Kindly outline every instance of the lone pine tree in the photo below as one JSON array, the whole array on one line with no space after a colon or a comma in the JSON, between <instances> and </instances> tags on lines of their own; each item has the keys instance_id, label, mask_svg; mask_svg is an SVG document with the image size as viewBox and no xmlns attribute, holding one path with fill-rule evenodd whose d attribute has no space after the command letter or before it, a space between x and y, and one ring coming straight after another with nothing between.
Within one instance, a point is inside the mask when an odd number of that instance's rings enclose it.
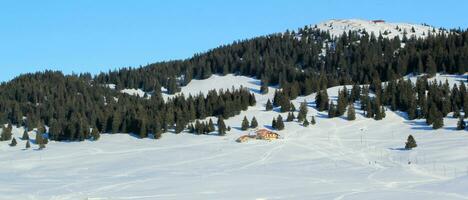
<instances>
[{"instance_id":1,"label":"lone pine tree","mask_svg":"<svg viewBox=\"0 0 468 200\"><path fill-rule=\"evenodd\" d=\"M417 147L416 141L415 140L413 136L411 135L409 135L407 139L407 142L405 144L405 149L408 149L409 150L413 148Z\"/></svg>"}]
</instances>

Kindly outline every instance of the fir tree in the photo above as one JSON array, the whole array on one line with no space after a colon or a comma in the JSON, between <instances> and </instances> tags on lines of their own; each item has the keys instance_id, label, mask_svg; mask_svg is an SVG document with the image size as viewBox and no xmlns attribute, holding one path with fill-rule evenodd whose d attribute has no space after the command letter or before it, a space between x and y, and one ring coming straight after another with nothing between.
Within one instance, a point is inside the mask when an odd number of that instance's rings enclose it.
<instances>
[{"instance_id":1,"label":"fir tree","mask_svg":"<svg viewBox=\"0 0 468 200\"><path fill-rule=\"evenodd\" d=\"M262 79L261 82L260 92L263 94L267 94L268 92L268 81L266 79Z\"/></svg>"},{"instance_id":2,"label":"fir tree","mask_svg":"<svg viewBox=\"0 0 468 200\"><path fill-rule=\"evenodd\" d=\"M29 140L29 135L27 130L25 129L24 131L21 139L24 140Z\"/></svg>"},{"instance_id":3,"label":"fir tree","mask_svg":"<svg viewBox=\"0 0 468 200\"><path fill-rule=\"evenodd\" d=\"M316 97L316 106L318 111L323 111L328 109L329 107L329 101L328 97L327 90L322 90L320 91L319 91Z\"/></svg>"},{"instance_id":4,"label":"fir tree","mask_svg":"<svg viewBox=\"0 0 468 200\"><path fill-rule=\"evenodd\" d=\"M210 117L208 124L208 128L209 132L211 132L215 131L215 127L213 122L211 118Z\"/></svg>"},{"instance_id":5,"label":"fir tree","mask_svg":"<svg viewBox=\"0 0 468 200\"><path fill-rule=\"evenodd\" d=\"M427 58L426 63L427 69L426 73L427 72L430 77L432 77L436 75L437 69L436 63L434 61L432 57L432 56L429 55Z\"/></svg>"},{"instance_id":6,"label":"fir tree","mask_svg":"<svg viewBox=\"0 0 468 200\"><path fill-rule=\"evenodd\" d=\"M328 111L328 117L330 118L334 118L336 115L336 108L333 102L333 100L330 104Z\"/></svg>"},{"instance_id":7,"label":"fir tree","mask_svg":"<svg viewBox=\"0 0 468 200\"><path fill-rule=\"evenodd\" d=\"M177 119L177 120L174 130L176 134L181 133L183 130L184 132L185 126L185 124L182 119Z\"/></svg>"},{"instance_id":8,"label":"fir tree","mask_svg":"<svg viewBox=\"0 0 468 200\"><path fill-rule=\"evenodd\" d=\"M276 129L281 130L285 129L284 128L284 124L283 119L281 115L278 115L277 119L276 120Z\"/></svg>"},{"instance_id":9,"label":"fir tree","mask_svg":"<svg viewBox=\"0 0 468 200\"><path fill-rule=\"evenodd\" d=\"M44 143L43 138L43 133L41 129L39 129L36 131L35 142L35 143L39 145Z\"/></svg>"},{"instance_id":10,"label":"fir tree","mask_svg":"<svg viewBox=\"0 0 468 200\"><path fill-rule=\"evenodd\" d=\"M311 124L314 125L316 124L315 117L313 115L311 118Z\"/></svg>"},{"instance_id":11,"label":"fir tree","mask_svg":"<svg viewBox=\"0 0 468 200\"><path fill-rule=\"evenodd\" d=\"M343 91L339 91L338 97L336 111L336 115L334 116L342 116L346 110L346 106L348 103L348 101L346 95L346 87Z\"/></svg>"},{"instance_id":12,"label":"fir tree","mask_svg":"<svg viewBox=\"0 0 468 200\"><path fill-rule=\"evenodd\" d=\"M258 127L258 123L255 117L253 117L250 124L250 128L257 128Z\"/></svg>"},{"instance_id":13,"label":"fir tree","mask_svg":"<svg viewBox=\"0 0 468 200\"><path fill-rule=\"evenodd\" d=\"M11 146L12 146L12 147L17 145L17 142L15 138L14 138L10 141L12 142L8 145Z\"/></svg>"},{"instance_id":14,"label":"fir tree","mask_svg":"<svg viewBox=\"0 0 468 200\"><path fill-rule=\"evenodd\" d=\"M95 141L99 140L100 136L100 134L97 128L95 127L94 127L91 132L91 136L94 141Z\"/></svg>"},{"instance_id":15,"label":"fir tree","mask_svg":"<svg viewBox=\"0 0 468 200\"><path fill-rule=\"evenodd\" d=\"M270 100L269 98L266 104L266 110L269 111L273 110L273 106Z\"/></svg>"},{"instance_id":16,"label":"fir tree","mask_svg":"<svg viewBox=\"0 0 468 200\"><path fill-rule=\"evenodd\" d=\"M218 131L218 133L220 136L224 136L226 133L226 126L224 121L222 117L219 117L217 121Z\"/></svg>"},{"instance_id":17,"label":"fir tree","mask_svg":"<svg viewBox=\"0 0 468 200\"><path fill-rule=\"evenodd\" d=\"M295 112L296 110L296 108L293 103L290 103L290 111Z\"/></svg>"},{"instance_id":18,"label":"fir tree","mask_svg":"<svg viewBox=\"0 0 468 200\"><path fill-rule=\"evenodd\" d=\"M244 130L248 130L249 126L249 122L246 116L244 116L244 118L242 122L241 129L241 130L246 131Z\"/></svg>"},{"instance_id":19,"label":"fir tree","mask_svg":"<svg viewBox=\"0 0 468 200\"><path fill-rule=\"evenodd\" d=\"M305 118L306 120L306 117L308 112L307 103L304 99L304 103L303 101L300 106L299 111L298 117L297 117L299 122L302 122Z\"/></svg>"},{"instance_id":20,"label":"fir tree","mask_svg":"<svg viewBox=\"0 0 468 200\"><path fill-rule=\"evenodd\" d=\"M26 143L25 147L26 149L30 148L30 144L29 139Z\"/></svg>"},{"instance_id":21,"label":"fir tree","mask_svg":"<svg viewBox=\"0 0 468 200\"><path fill-rule=\"evenodd\" d=\"M457 130L464 130L466 128L466 124L463 118L463 116L462 118L460 115L459 120L457 123Z\"/></svg>"},{"instance_id":22,"label":"fir tree","mask_svg":"<svg viewBox=\"0 0 468 200\"><path fill-rule=\"evenodd\" d=\"M405 145L405 149L410 150L413 148L417 147L416 141L415 140L413 136L411 135L409 135L407 139L407 141Z\"/></svg>"},{"instance_id":23,"label":"fir tree","mask_svg":"<svg viewBox=\"0 0 468 200\"><path fill-rule=\"evenodd\" d=\"M432 125L433 125L433 129L438 129L443 127L444 125L443 117L441 113L439 113L441 112L437 113L436 117L435 115L434 121Z\"/></svg>"},{"instance_id":24,"label":"fir tree","mask_svg":"<svg viewBox=\"0 0 468 200\"><path fill-rule=\"evenodd\" d=\"M12 132L11 124L10 124L6 127L3 126L1 135L0 136L0 141L6 141L11 140L12 134L11 130Z\"/></svg>"},{"instance_id":25,"label":"fir tree","mask_svg":"<svg viewBox=\"0 0 468 200\"><path fill-rule=\"evenodd\" d=\"M303 125L304 127L308 127L309 125L309 121L306 119L303 120Z\"/></svg>"},{"instance_id":26,"label":"fir tree","mask_svg":"<svg viewBox=\"0 0 468 200\"><path fill-rule=\"evenodd\" d=\"M295 117L293 112L289 112L287 117L286 121L289 122L293 121Z\"/></svg>"},{"instance_id":27,"label":"fir tree","mask_svg":"<svg viewBox=\"0 0 468 200\"><path fill-rule=\"evenodd\" d=\"M348 105L347 115L347 119L350 121L354 120L356 119L355 108L354 110L354 106L352 103Z\"/></svg>"}]
</instances>

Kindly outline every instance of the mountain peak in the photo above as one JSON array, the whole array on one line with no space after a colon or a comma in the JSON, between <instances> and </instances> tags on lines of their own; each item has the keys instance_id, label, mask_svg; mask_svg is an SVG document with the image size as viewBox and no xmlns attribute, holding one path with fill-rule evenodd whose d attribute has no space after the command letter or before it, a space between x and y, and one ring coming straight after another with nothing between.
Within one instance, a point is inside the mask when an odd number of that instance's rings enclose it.
<instances>
[{"instance_id":1,"label":"mountain peak","mask_svg":"<svg viewBox=\"0 0 468 200\"><path fill-rule=\"evenodd\" d=\"M323 31L328 31L333 37L339 36L343 34L343 32L355 31L362 34L365 30L368 34L373 33L376 35L382 34L383 37L391 38L398 37L402 38L405 33L408 38L412 37L423 38L427 37L430 34L438 34L446 31L438 29L428 25L424 25L405 23L398 23L388 22L382 19L369 20L357 19L334 19L322 22L315 25L316 28Z\"/></svg>"}]
</instances>

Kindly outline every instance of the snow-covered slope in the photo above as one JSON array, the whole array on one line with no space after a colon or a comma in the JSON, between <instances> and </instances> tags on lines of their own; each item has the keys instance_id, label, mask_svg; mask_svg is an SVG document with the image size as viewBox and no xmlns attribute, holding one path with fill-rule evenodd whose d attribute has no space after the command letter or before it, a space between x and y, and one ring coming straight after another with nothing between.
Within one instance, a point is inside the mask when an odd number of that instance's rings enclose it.
<instances>
[{"instance_id":1,"label":"snow-covered slope","mask_svg":"<svg viewBox=\"0 0 468 200\"><path fill-rule=\"evenodd\" d=\"M173 95L162 94L166 99L172 97L183 94L187 97L190 95L194 96L200 94L207 94L208 91L213 90L227 90L238 89L242 87L248 88L252 92L259 92L260 81L253 78L242 76L238 76L231 74L225 75L227 76L213 75L207 79L201 80L197 80L195 79L190 82L186 87L182 87L180 92Z\"/></svg>"},{"instance_id":2,"label":"snow-covered slope","mask_svg":"<svg viewBox=\"0 0 468 200\"><path fill-rule=\"evenodd\" d=\"M445 31L429 26L405 23L391 23L383 21L364 20L358 19L345 19L341 20L335 19L334 20L330 20L317 24L315 28L325 31L329 31L332 36L339 36L343 34L343 32L356 31L362 33L364 30L369 33L374 33L377 37L381 33L383 37L393 38L398 36L398 37L402 38L405 32L408 38L415 37L427 37L429 33L434 34L441 33Z\"/></svg>"},{"instance_id":3,"label":"snow-covered slope","mask_svg":"<svg viewBox=\"0 0 468 200\"><path fill-rule=\"evenodd\" d=\"M314 94L296 99L292 102L298 107L299 103L305 100L310 103L308 118L316 115L317 125L304 127L297 122L285 122L286 129L278 132L284 138L276 141L250 141L242 144L236 143L235 139L246 132L240 130L241 119L246 116L250 119L255 115L261 127L269 128L273 118L280 114L276 111L264 111L266 100L273 97L274 87L265 95L259 94L259 79L230 75L225 77L215 76L205 80L194 81L182 90L183 94L206 92L211 89L246 87L256 94L257 105L226 121L234 129L225 136L181 134L165 133L160 140L141 139L125 134L103 134L99 141L71 142L50 142L44 150L38 152L36 144L32 149L24 150L25 141L18 140L17 147L9 147L6 142L0 142L0 199L216 199L467 199L466 187L468 170L468 135L466 131L454 131L456 119L446 117L444 129L433 130L421 120L407 121L402 113L387 112L387 117L381 121L364 118L360 110L355 121L350 122L342 118L327 119L326 113L316 111L313 106ZM401 150L409 133L415 136L418 147L410 151ZM340 86L328 89L331 99L335 99ZM14 134L17 139L21 136L22 130L14 128ZM457 77L445 76L450 82ZM35 138L32 131L30 137Z\"/></svg>"}]
</instances>

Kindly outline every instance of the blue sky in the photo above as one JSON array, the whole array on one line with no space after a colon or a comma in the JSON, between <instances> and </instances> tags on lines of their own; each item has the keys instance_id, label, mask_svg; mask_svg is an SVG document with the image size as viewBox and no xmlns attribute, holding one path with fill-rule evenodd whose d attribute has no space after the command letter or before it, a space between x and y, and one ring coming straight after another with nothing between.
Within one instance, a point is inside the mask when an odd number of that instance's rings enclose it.
<instances>
[{"instance_id":1,"label":"blue sky","mask_svg":"<svg viewBox=\"0 0 468 200\"><path fill-rule=\"evenodd\" d=\"M77 1L47 0L35 1L0 0L0 81L9 80L22 73L51 69L60 70L66 73L77 72L90 72L95 73L128 66L137 66L164 60L187 58L197 53L237 40L296 28L330 19L346 18L379 19L396 22L426 23L440 27L468 27L468 18L464 17L468 5L468 1L447 0L441 1L423 0L367 0L342 1L338 0L309 1L291 0L257 0L216 1L212 0L183 1L179 0L139 0L135 1L125 0L83 0Z\"/></svg>"}]
</instances>

